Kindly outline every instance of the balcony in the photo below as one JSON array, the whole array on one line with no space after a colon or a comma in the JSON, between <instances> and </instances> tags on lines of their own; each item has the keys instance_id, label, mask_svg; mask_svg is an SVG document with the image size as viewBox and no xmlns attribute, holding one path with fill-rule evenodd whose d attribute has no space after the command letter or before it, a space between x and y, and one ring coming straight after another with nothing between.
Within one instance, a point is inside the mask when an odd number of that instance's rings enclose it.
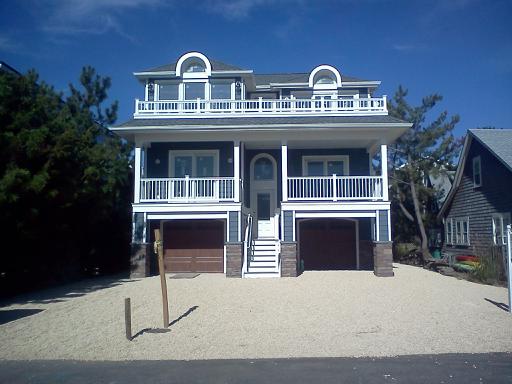
<instances>
[{"instance_id":1,"label":"balcony","mask_svg":"<svg viewBox=\"0 0 512 384\"><path fill-rule=\"evenodd\" d=\"M192 178L187 177L183 178L145 178L141 179L140 188L140 202L155 202L178 203L205 202L214 202L235 201L235 178L231 177L201 178Z\"/></svg>"},{"instance_id":2,"label":"balcony","mask_svg":"<svg viewBox=\"0 0 512 384\"><path fill-rule=\"evenodd\" d=\"M311 99L270 99L238 100L206 100L202 99L190 100L146 101L136 99L134 118L161 118L170 117L174 118L199 117L243 117L266 116L303 116L312 115L343 116L378 115L387 115L387 103L386 96L378 98L361 98L353 97L331 98L327 96L319 96Z\"/></svg>"},{"instance_id":3,"label":"balcony","mask_svg":"<svg viewBox=\"0 0 512 384\"><path fill-rule=\"evenodd\" d=\"M342 176L332 175L334 176L316 177L288 177L288 201L338 201L342 200L346 201L363 200L384 200L383 191L383 181L381 176Z\"/></svg>"}]
</instances>

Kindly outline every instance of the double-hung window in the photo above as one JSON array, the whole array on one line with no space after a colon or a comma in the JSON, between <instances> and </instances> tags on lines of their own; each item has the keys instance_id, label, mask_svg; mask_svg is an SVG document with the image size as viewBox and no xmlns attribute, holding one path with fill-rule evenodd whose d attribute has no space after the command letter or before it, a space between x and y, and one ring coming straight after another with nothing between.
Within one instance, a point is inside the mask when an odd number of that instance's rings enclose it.
<instances>
[{"instance_id":1,"label":"double-hung window","mask_svg":"<svg viewBox=\"0 0 512 384\"><path fill-rule=\"evenodd\" d=\"M197 150L195 151L171 151L170 156L170 176L174 178L182 178L186 176L201 178L218 176L218 151L214 150Z\"/></svg>"},{"instance_id":2,"label":"double-hung window","mask_svg":"<svg viewBox=\"0 0 512 384\"><path fill-rule=\"evenodd\" d=\"M493 241L494 245L505 245L507 242L507 225L511 224L511 218L510 213L498 213L493 215L492 219Z\"/></svg>"},{"instance_id":3,"label":"double-hung window","mask_svg":"<svg viewBox=\"0 0 512 384\"><path fill-rule=\"evenodd\" d=\"M303 172L304 176L331 176L335 174L339 176L348 175L349 173L349 160L348 156L303 156Z\"/></svg>"},{"instance_id":4,"label":"double-hung window","mask_svg":"<svg viewBox=\"0 0 512 384\"><path fill-rule=\"evenodd\" d=\"M446 244L453 245L470 245L469 236L469 217L463 217L461 218L447 218L445 222L445 240Z\"/></svg>"}]
</instances>

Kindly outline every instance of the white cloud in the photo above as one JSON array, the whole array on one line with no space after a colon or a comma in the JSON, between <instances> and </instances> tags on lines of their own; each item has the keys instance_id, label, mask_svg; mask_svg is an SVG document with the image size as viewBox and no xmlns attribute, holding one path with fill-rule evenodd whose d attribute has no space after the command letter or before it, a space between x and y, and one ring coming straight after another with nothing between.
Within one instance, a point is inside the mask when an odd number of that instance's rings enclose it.
<instances>
[{"instance_id":1,"label":"white cloud","mask_svg":"<svg viewBox=\"0 0 512 384\"><path fill-rule=\"evenodd\" d=\"M19 44L14 41L9 37L4 35L5 36L0 35L0 51L12 52L18 50L19 46Z\"/></svg>"},{"instance_id":2,"label":"white cloud","mask_svg":"<svg viewBox=\"0 0 512 384\"><path fill-rule=\"evenodd\" d=\"M112 31L116 32L123 36L132 39L124 31L119 20L119 15L126 11L146 7L153 7L165 5L165 0L47 0L33 3L37 13L45 16L40 17L42 30L53 34L60 35L91 34L102 34Z\"/></svg>"},{"instance_id":3,"label":"white cloud","mask_svg":"<svg viewBox=\"0 0 512 384\"><path fill-rule=\"evenodd\" d=\"M208 0L206 4L209 11L216 13L220 15L229 20L239 20L247 18L253 9L265 5L273 4L276 0Z\"/></svg>"}]
</instances>

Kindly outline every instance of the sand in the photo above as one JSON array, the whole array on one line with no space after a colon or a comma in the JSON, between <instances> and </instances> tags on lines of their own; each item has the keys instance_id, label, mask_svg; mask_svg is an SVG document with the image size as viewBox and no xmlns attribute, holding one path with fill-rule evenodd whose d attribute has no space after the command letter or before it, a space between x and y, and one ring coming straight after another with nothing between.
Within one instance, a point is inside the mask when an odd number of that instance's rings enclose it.
<instances>
[{"instance_id":1,"label":"sand","mask_svg":"<svg viewBox=\"0 0 512 384\"><path fill-rule=\"evenodd\" d=\"M0 359L152 360L171 359L185 360L202 359L375 356L389 356L418 354L512 352L512 315L493 303L507 303L507 289L468 282L410 266L395 265L395 278L378 278L366 271L307 272L297 278L265 279L229 279L221 275L200 275L192 279L167 279L170 302L171 327L163 333L159 277L134 280L94 280L20 297L1 307L0 311L11 311L41 309L38 313L0 325ZM126 340L124 324L124 297L131 297L133 334L140 333L131 341Z\"/></svg>"}]
</instances>

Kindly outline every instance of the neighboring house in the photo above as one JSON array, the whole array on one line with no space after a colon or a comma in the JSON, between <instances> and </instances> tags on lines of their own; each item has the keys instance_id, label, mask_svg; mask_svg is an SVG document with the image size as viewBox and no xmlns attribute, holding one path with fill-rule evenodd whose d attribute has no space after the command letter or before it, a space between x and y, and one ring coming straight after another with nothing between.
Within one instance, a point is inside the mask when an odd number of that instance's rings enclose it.
<instances>
[{"instance_id":1,"label":"neighboring house","mask_svg":"<svg viewBox=\"0 0 512 384\"><path fill-rule=\"evenodd\" d=\"M175 63L135 73L144 90L144 98L135 100L135 112L131 120L110 129L135 144L135 185L134 189L132 274L139 276L147 276L152 268L154 229L162 230L166 271L171 272L216 272L238 277L296 276L303 269L373 269L378 276L393 276L387 172L387 147L412 125L387 115L386 97L373 97L380 82L357 79L343 75L333 66L320 65L308 73L258 74L210 59L197 51L183 54ZM371 159L379 150L383 159L381 176L372 175Z\"/></svg>"},{"instance_id":2,"label":"neighboring house","mask_svg":"<svg viewBox=\"0 0 512 384\"><path fill-rule=\"evenodd\" d=\"M0 61L0 72L3 72L19 76L21 75L21 73L17 71L17 70L6 63L2 61Z\"/></svg>"},{"instance_id":3,"label":"neighboring house","mask_svg":"<svg viewBox=\"0 0 512 384\"><path fill-rule=\"evenodd\" d=\"M493 246L504 248L506 241L506 225L511 223L512 201L512 129L473 129L468 131L460 158L455 177L454 183L439 213L439 217L443 219L445 232L445 240L444 251L455 254L467 254L485 256Z\"/></svg>"}]
</instances>

